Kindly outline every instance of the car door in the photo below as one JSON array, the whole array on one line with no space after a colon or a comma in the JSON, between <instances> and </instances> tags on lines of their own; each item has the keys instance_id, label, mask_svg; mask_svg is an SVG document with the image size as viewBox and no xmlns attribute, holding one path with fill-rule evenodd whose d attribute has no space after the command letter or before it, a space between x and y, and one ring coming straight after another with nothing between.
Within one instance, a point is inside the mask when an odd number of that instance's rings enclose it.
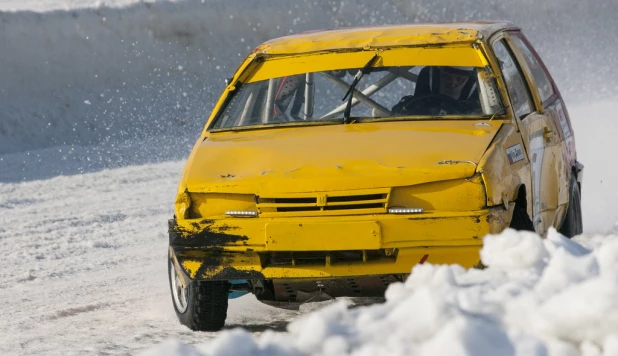
<instances>
[{"instance_id":1,"label":"car door","mask_svg":"<svg viewBox=\"0 0 618 356\"><path fill-rule=\"evenodd\" d=\"M545 113L542 106L538 102L538 92L529 90L535 84L530 78L527 68L521 57L520 53L513 50L511 40L508 33L493 39L492 46L501 68L502 74L509 94L512 109L517 121L531 167L531 187L528 199L528 213L531 217L537 233L544 235L550 226L555 225L556 213L559 203L560 177L556 168L564 163L563 157L557 157L551 148L558 143L558 138L555 134L556 130L552 121Z\"/></svg>"},{"instance_id":2,"label":"car door","mask_svg":"<svg viewBox=\"0 0 618 356\"><path fill-rule=\"evenodd\" d=\"M569 201L569 188L572 169L576 162L574 137L567 111L559 92L555 86L554 82L542 61L522 33L518 31L514 31L509 34L509 42L526 70L527 76L532 85L536 100L541 112L549 119L553 131L546 134L546 136L551 136L551 145L547 148L551 153L553 161L548 170L554 169L552 173L558 177L558 181L551 194L558 194L558 205L555 212L552 225L557 228L561 227ZM543 196L543 187L541 191Z\"/></svg>"}]
</instances>

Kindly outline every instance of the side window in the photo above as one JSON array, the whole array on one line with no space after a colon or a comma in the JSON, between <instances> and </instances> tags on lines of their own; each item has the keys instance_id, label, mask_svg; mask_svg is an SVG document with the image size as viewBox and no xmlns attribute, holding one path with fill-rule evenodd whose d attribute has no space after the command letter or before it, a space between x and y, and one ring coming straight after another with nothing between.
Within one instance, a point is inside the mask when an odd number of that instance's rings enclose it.
<instances>
[{"instance_id":1,"label":"side window","mask_svg":"<svg viewBox=\"0 0 618 356\"><path fill-rule=\"evenodd\" d=\"M512 40L514 44L522 53L525 60L531 71L537 86L541 100L541 102L544 102L554 94L554 91L548 74L541 65L539 60L535 54L534 54L520 37L516 36L511 36Z\"/></svg>"},{"instance_id":2,"label":"side window","mask_svg":"<svg viewBox=\"0 0 618 356\"><path fill-rule=\"evenodd\" d=\"M499 61L503 76L507 86L513 108L517 116L521 118L532 112L533 104L527 85L512 55L507 48L503 40L502 40L493 44L494 51Z\"/></svg>"}]
</instances>

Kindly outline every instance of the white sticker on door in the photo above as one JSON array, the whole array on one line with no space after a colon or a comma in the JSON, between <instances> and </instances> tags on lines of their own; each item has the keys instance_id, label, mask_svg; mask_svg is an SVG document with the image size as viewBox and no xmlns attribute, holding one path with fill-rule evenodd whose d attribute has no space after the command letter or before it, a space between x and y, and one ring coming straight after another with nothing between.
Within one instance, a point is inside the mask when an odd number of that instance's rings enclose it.
<instances>
[{"instance_id":1,"label":"white sticker on door","mask_svg":"<svg viewBox=\"0 0 618 356\"><path fill-rule=\"evenodd\" d=\"M520 161L524 159L524 154L522 148L520 144L515 145L507 148L506 151L509 161L510 165Z\"/></svg>"}]
</instances>

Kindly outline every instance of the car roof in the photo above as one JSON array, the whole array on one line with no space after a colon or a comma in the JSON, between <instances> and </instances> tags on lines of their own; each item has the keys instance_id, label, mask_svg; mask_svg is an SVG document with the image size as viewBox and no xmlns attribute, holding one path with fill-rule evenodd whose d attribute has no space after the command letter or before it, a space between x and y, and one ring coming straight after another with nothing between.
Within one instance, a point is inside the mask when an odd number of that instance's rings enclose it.
<instances>
[{"instance_id":1,"label":"car roof","mask_svg":"<svg viewBox=\"0 0 618 356\"><path fill-rule=\"evenodd\" d=\"M255 49L255 53L280 54L304 53L344 49L355 49L414 45L460 43L474 42L478 39L487 38L499 30L517 28L510 23L503 21L480 21L478 22L437 23L393 25L368 27L358 27L312 31L273 39L262 44Z\"/></svg>"}]
</instances>

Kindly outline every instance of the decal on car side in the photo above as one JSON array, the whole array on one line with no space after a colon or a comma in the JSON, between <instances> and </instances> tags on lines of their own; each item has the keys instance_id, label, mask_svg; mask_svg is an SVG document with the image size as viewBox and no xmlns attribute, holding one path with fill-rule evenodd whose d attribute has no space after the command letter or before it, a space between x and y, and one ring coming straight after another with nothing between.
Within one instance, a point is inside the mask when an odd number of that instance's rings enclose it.
<instances>
[{"instance_id":1,"label":"decal on car side","mask_svg":"<svg viewBox=\"0 0 618 356\"><path fill-rule=\"evenodd\" d=\"M524 159L524 154L522 148L520 144L515 145L507 148L506 151L508 159L510 164L513 164L520 161Z\"/></svg>"}]
</instances>

